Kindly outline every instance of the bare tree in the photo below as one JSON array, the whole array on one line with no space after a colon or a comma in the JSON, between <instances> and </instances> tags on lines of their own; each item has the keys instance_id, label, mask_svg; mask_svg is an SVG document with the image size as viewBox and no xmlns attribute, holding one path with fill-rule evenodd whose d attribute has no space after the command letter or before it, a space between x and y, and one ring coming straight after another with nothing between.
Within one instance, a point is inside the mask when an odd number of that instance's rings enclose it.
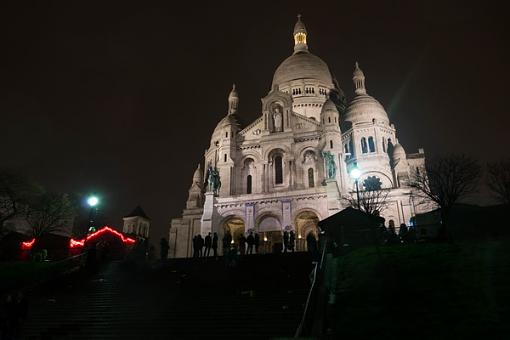
<instances>
[{"instance_id":1,"label":"bare tree","mask_svg":"<svg viewBox=\"0 0 510 340\"><path fill-rule=\"evenodd\" d=\"M498 162L490 163L487 165L488 185L490 189L496 197L500 202L507 205L510 204L510 159L506 159Z\"/></svg>"},{"instance_id":2,"label":"bare tree","mask_svg":"<svg viewBox=\"0 0 510 340\"><path fill-rule=\"evenodd\" d=\"M446 232L447 219L453 205L478 189L478 182L481 173L481 169L478 162L465 155L448 155L450 156L439 157L426 162L424 169L416 169L416 173L411 176L410 185L416 189L418 195L437 204L439 206L441 213L443 232Z\"/></svg>"},{"instance_id":3,"label":"bare tree","mask_svg":"<svg viewBox=\"0 0 510 340\"><path fill-rule=\"evenodd\" d=\"M26 218L32 228L33 237L39 237L46 234L62 230L71 222L75 215L76 209L71 199L66 195L51 193L42 193L33 203L29 205L26 211Z\"/></svg>"},{"instance_id":4,"label":"bare tree","mask_svg":"<svg viewBox=\"0 0 510 340\"><path fill-rule=\"evenodd\" d=\"M23 211L29 203L41 190L38 186L20 174L8 170L2 169L0 172L0 230L6 221L15 217L23 213Z\"/></svg>"},{"instance_id":5,"label":"bare tree","mask_svg":"<svg viewBox=\"0 0 510 340\"><path fill-rule=\"evenodd\" d=\"M373 215L377 215L383 211L386 207L388 203L389 190L385 189L382 189L382 184L379 178L372 176L364 180L361 185L361 190L359 190L359 209L369 214ZM358 208L358 195L355 191L348 199L349 205L355 208Z\"/></svg>"}]
</instances>

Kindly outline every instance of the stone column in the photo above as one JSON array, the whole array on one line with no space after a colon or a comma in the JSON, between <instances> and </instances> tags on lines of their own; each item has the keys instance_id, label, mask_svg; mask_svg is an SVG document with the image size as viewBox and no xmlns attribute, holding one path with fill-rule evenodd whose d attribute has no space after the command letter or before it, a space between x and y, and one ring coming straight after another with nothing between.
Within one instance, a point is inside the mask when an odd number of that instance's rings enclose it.
<instances>
[{"instance_id":1,"label":"stone column","mask_svg":"<svg viewBox=\"0 0 510 340\"><path fill-rule=\"evenodd\" d=\"M282 200L282 218L283 216L282 223L282 227L285 228L286 226L290 226L293 228L291 217L291 200Z\"/></svg>"},{"instance_id":2,"label":"stone column","mask_svg":"<svg viewBox=\"0 0 510 340\"><path fill-rule=\"evenodd\" d=\"M254 210L255 203L246 203L245 206L245 232L249 230L250 229L254 229L255 227L255 223L254 219L255 213L255 208Z\"/></svg>"}]
</instances>

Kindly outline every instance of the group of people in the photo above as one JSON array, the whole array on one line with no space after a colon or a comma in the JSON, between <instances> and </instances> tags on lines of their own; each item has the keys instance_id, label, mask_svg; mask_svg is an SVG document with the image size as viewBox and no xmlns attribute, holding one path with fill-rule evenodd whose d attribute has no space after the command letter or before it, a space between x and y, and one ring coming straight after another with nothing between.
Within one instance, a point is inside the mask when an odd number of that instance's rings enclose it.
<instances>
[{"instance_id":1,"label":"group of people","mask_svg":"<svg viewBox=\"0 0 510 340\"><path fill-rule=\"evenodd\" d=\"M390 220L387 228L383 225L381 226L381 230L383 238L383 244L402 244L415 243L417 237L416 232L416 228L412 226L410 227L403 223L402 223L397 233L394 222Z\"/></svg>"},{"instance_id":2,"label":"group of people","mask_svg":"<svg viewBox=\"0 0 510 340\"><path fill-rule=\"evenodd\" d=\"M199 234L193 237L192 243L193 247L193 258L204 257L209 257L212 249L213 251L213 257L217 257L218 241L218 236L216 232L211 236L210 231L207 236L204 238Z\"/></svg>"},{"instance_id":3,"label":"group of people","mask_svg":"<svg viewBox=\"0 0 510 340\"><path fill-rule=\"evenodd\" d=\"M222 239L222 246L223 254L227 254L230 250L234 249L239 255L252 254L260 254L259 250L261 243L261 238L259 233L252 231L249 232L247 236L243 233L237 237L235 241L230 231L226 231ZM193 257L209 257L211 254L211 248L213 257L217 257L218 247L218 236L215 231L212 236L210 232L205 238L198 234L194 236L192 241L193 249ZM294 252L296 249L296 233L291 229L290 231L284 231L280 242L273 243L273 246L279 244L281 248L272 251L283 252ZM308 248L313 248L313 246L315 239L312 234L313 240L309 240L308 236L307 241Z\"/></svg>"},{"instance_id":4,"label":"group of people","mask_svg":"<svg viewBox=\"0 0 510 340\"><path fill-rule=\"evenodd\" d=\"M20 291L16 294L8 294L3 298L0 314L0 340L20 339L22 326L27 317L28 309L28 303L23 293Z\"/></svg>"}]
</instances>

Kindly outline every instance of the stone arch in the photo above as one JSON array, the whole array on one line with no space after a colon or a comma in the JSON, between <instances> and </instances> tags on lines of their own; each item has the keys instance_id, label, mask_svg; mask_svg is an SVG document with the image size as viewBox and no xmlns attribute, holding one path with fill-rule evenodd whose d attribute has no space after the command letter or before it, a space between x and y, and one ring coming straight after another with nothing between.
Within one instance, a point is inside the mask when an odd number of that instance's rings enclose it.
<instances>
[{"instance_id":1,"label":"stone arch","mask_svg":"<svg viewBox=\"0 0 510 340\"><path fill-rule=\"evenodd\" d=\"M281 219L278 215L269 213L265 213L257 217L256 221L256 229L261 237L262 244L261 251L267 253L276 251L277 244L282 244L282 235L283 231Z\"/></svg>"},{"instance_id":2,"label":"stone arch","mask_svg":"<svg viewBox=\"0 0 510 340\"><path fill-rule=\"evenodd\" d=\"M229 231L232 237L232 241L235 242L240 236L245 234L246 230L246 225L244 219L240 215L236 214L232 214L224 217L219 224L220 230L220 235L224 235Z\"/></svg>"},{"instance_id":3,"label":"stone arch","mask_svg":"<svg viewBox=\"0 0 510 340\"><path fill-rule=\"evenodd\" d=\"M309 233L312 233L314 237L318 240L318 223L320 219L318 214L312 209L304 208L297 212L294 217L294 226L296 234L296 249L299 251L306 251L306 239Z\"/></svg>"},{"instance_id":4,"label":"stone arch","mask_svg":"<svg viewBox=\"0 0 510 340\"><path fill-rule=\"evenodd\" d=\"M283 154L284 155L290 155L291 153L291 151L287 146L283 145L279 145L278 147L274 147L263 152L262 159L267 160L265 161L270 161L272 156L277 152L279 152Z\"/></svg>"}]
</instances>

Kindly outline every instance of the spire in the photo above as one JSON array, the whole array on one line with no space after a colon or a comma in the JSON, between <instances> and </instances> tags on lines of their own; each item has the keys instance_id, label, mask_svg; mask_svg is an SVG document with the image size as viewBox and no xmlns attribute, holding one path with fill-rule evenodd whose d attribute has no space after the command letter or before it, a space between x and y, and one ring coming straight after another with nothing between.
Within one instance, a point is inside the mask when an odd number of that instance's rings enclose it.
<instances>
[{"instance_id":1,"label":"spire","mask_svg":"<svg viewBox=\"0 0 510 340\"><path fill-rule=\"evenodd\" d=\"M300 52L304 52L308 51L307 40L307 33L306 28L304 24L301 20L301 16L299 13L297 17L298 19L294 27L293 35L294 37L294 53Z\"/></svg>"},{"instance_id":2,"label":"spire","mask_svg":"<svg viewBox=\"0 0 510 340\"><path fill-rule=\"evenodd\" d=\"M355 93L359 95L366 94L365 81L365 77L363 72L359 67L359 65L357 61L355 64L355 69L353 73L353 80L355 87Z\"/></svg>"},{"instance_id":3,"label":"spire","mask_svg":"<svg viewBox=\"0 0 510 340\"><path fill-rule=\"evenodd\" d=\"M228 115L237 113L239 99L238 94L236 90L235 84L234 83L231 91L228 97L228 105L229 103Z\"/></svg>"}]
</instances>

